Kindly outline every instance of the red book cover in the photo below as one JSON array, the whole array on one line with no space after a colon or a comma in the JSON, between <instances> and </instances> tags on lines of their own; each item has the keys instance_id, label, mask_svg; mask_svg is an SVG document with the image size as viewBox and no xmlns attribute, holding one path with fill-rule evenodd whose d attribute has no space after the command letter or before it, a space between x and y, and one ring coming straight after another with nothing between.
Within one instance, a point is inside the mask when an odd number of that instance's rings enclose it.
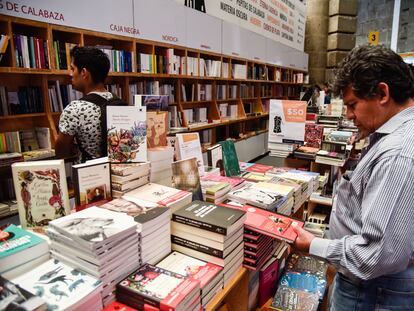
<instances>
[{"instance_id":1,"label":"red book cover","mask_svg":"<svg viewBox=\"0 0 414 311\"><path fill-rule=\"evenodd\" d=\"M305 137L304 142L305 140L305 145L308 147L320 148L321 147L321 143L323 139L323 126L318 124L312 124L309 123L305 124Z\"/></svg>"},{"instance_id":2,"label":"red book cover","mask_svg":"<svg viewBox=\"0 0 414 311\"><path fill-rule=\"evenodd\" d=\"M135 309L119 302L115 301L113 302L103 309L103 311L137 311L137 309Z\"/></svg>"},{"instance_id":3,"label":"red book cover","mask_svg":"<svg viewBox=\"0 0 414 311\"><path fill-rule=\"evenodd\" d=\"M206 180L222 182L226 182L230 184L232 188L233 190L244 183L244 179L237 177L230 177L220 176L213 174L208 174L201 178L202 180Z\"/></svg>"},{"instance_id":4,"label":"red book cover","mask_svg":"<svg viewBox=\"0 0 414 311\"><path fill-rule=\"evenodd\" d=\"M273 297L276 288L278 277L279 263L276 257L272 257L260 270L259 275L259 298L258 302L259 306L265 304L269 298Z\"/></svg>"},{"instance_id":5,"label":"red book cover","mask_svg":"<svg viewBox=\"0 0 414 311\"><path fill-rule=\"evenodd\" d=\"M230 204L221 204L221 205L245 211L247 216L244 224L246 228L250 228L261 233L272 237L279 240L283 240L289 243L293 243L298 235L293 231L293 229L291 226L293 222L296 222L300 227L304 227L304 222L282 215L251 206L245 205L241 207Z\"/></svg>"},{"instance_id":6,"label":"red book cover","mask_svg":"<svg viewBox=\"0 0 414 311\"><path fill-rule=\"evenodd\" d=\"M40 52L39 59L40 59L40 63L41 67L39 68L43 69L46 68L45 62L45 58L44 43L43 39L39 38L41 39L38 39L39 48Z\"/></svg>"},{"instance_id":7,"label":"red book cover","mask_svg":"<svg viewBox=\"0 0 414 311\"><path fill-rule=\"evenodd\" d=\"M40 68L40 64L39 51L40 53L39 44L39 39L37 38L33 38L34 47L33 47L35 55L35 66L36 68Z\"/></svg>"},{"instance_id":8,"label":"red book cover","mask_svg":"<svg viewBox=\"0 0 414 311\"><path fill-rule=\"evenodd\" d=\"M254 164L246 169L246 171L250 172L266 174L265 173L268 171L274 168L273 167L273 166L264 165L260 164Z\"/></svg>"}]
</instances>

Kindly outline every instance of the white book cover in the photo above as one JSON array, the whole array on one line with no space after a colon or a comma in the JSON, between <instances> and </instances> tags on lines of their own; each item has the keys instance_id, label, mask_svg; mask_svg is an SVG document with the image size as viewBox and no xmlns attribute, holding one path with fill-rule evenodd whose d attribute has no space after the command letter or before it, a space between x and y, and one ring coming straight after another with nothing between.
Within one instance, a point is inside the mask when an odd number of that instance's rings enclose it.
<instances>
[{"instance_id":1,"label":"white book cover","mask_svg":"<svg viewBox=\"0 0 414 311\"><path fill-rule=\"evenodd\" d=\"M128 194L123 197L127 200L134 202L134 198L138 199L145 202L151 202L157 204L161 206L169 206L177 201L181 200L188 197L193 195L189 192L185 191L153 183L150 183L143 186L133 190L127 193Z\"/></svg>"},{"instance_id":2,"label":"white book cover","mask_svg":"<svg viewBox=\"0 0 414 311\"><path fill-rule=\"evenodd\" d=\"M197 158L197 164L200 176L204 176L205 172L204 169L204 165L201 146L198 131L193 133L180 133L176 134L177 149L180 161L181 160L192 158Z\"/></svg>"},{"instance_id":3,"label":"white book cover","mask_svg":"<svg viewBox=\"0 0 414 311\"><path fill-rule=\"evenodd\" d=\"M23 228L33 228L47 226L50 221L64 216L70 214L70 209L66 178L64 160L51 160L49 161L23 162L12 164L13 179L19 213L20 222Z\"/></svg>"},{"instance_id":4,"label":"white book cover","mask_svg":"<svg viewBox=\"0 0 414 311\"><path fill-rule=\"evenodd\" d=\"M66 265L55 259L50 260L33 269L33 270L14 279L12 281L28 291L44 299L48 305L48 310L75 310L80 307L92 296L98 294L102 291L102 282L99 280L81 271Z\"/></svg>"},{"instance_id":5,"label":"white book cover","mask_svg":"<svg viewBox=\"0 0 414 311\"><path fill-rule=\"evenodd\" d=\"M92 249L93 249L117 239L132 230L136 230L136 224L131 216L124 214L96 207L91 207L81 211L53 221L49 223L49 226L60 233Z\"/></svg>"},{"instance_id":6,"label":"white book cover","mask_svg":"<svg viewBox=\"0 0 414 311\"><path fill-rule=\"evenodd\" d=\"M269 120L269 142L279 143L300 144L304 144L306 113L306 101L277 100L271 99L270 101Z\"/></svg>"},{"instance_id":7,"label":"white book cover","mask_svg":"<svg viewBox=\"0 0 414 311\"><path fill-rule=\"evenodd\" d=\"M124 106L107 106L107 113L108 145L108 157L111 162L147 162L147 140L146 117L146 107Z\"/></svg>"},{"instance_id":8,"label":"white book cover","mask_svg":"<svg viewBox=\"0 0 414 311\"><path fill-rule=\"evenodd\" d=\"M109 200L111 197L111 189L110 166L107 158L102 158L101 161L76 165L72 166L75 189L75 202L78 207L85 208L90 206L98 202L103 202Z\"/></svg>"}]
</instances>

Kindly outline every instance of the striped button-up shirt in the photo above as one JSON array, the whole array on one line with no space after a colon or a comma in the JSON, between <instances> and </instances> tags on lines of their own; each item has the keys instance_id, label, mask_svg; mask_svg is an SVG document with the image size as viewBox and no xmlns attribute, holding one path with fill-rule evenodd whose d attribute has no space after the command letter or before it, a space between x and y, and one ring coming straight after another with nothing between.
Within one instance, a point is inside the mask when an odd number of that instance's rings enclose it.
<instances>
[{"instance_id":1,"label":"striped button-up shirt","mask_svg":"<svg viewBox=\"0 0 414 311\"><path fill-rule=\"evenodd\" d=\"M330 218L330 239L315 238L312 242L309 253L325 258L337 267L340 272L350 277L362 280L366 280L402 271L414 263L414 107L409 107L394 116L381 126L375 133L371 134L369 149L360 161L354 171L344 174L338 186Z\"/></svg>"}]
</instances>

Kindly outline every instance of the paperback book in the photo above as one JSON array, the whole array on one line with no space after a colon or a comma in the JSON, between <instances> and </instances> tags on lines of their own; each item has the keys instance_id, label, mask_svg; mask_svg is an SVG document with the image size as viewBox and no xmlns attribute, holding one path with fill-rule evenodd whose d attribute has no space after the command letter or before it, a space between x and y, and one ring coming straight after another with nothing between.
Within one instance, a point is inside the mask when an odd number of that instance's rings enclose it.
<instances>
[{"instance_id":1,"label":"paperback book","mask_svg":"<svg viewBox=\"0 0 414 311\"><path fill-rule=\"evenodd\" d=\"M111 189L110 166L108 160L104 158L98 162L80 164L72 166L75 192L75 200L77 211L91 206L105 203L111 199Z\"/></svg>"},{"instance_id":2,"label":"paperback book","mask_svg":"<svg viewBox=\"0 0 414 311\"><path fill-rule=\"evenodd\" d=\"M203 199L198 168L197 165L197 158L190 158L188 159L182 160L172 163L172 168L173 176L172 174L173 184L174 188L191 192L193 196L193 200L201 200Z\"/></svg>"},{"instance_id":3,"label":"paperback book","mask_svg":"<svg viewBox=\"0 0 414 311\"><path fill-rule=\"evenodd\" d=\"M147 162L147 139L146 116L146 112L145 107L125 106L107 106L108 152L108 161L117 163L121 162Z\"/></svg>"},{"instance_id":4,"label":"paperback book","mask_svg":"<svg viewBox=\"0 0 414 311\"><path fill-rule=\"evenodd\" d=\"M68 197L64 160L51 160L49 161L26 162L14 163L12 167L14 185L18 206L20 223L23 228L37 228L47 226L49 222L60 217L70 214L69 195Z\"/></svg>"},{"instance_id":5,"label":"paperback book","mask_svg":"<svg viewBox=\"0 0 414 311\"><path fill-rule=\"evenodd\" d=\"M195 157L197 160L197 164L200 176L204 176L204 165L201 146L200 142L199 133L195 132L196 133L188 133L176 134L176 148L178 155L179 159L182 160Z\"/></svg>"},{"instance_id":6,"label":"paperback book","mask_svg":"<svg viewBox=\"0 0 414 311\"><path fill-rule=\"evenodd\" d=\"M241 171L240 170L239 163L234 143L232 140L228 140L220 142L221 147L222 145L223 164L225 172L225 175L230 177L232 176L236 176L240 175Z\"/></svg>"},{"instance_id":7,"label":"paperback book","mask_svg":"<svg viewBox=\"0 0 414 311\"><path fill-rule=\"evenodd\" d=\"M217 144L207 149L207 156L208 166L212 167L216 167L220 169L220 175L224 176L224 168L223 161L222 148L220 144Z\"/></svg>"},{"instance_id":8,"label":"paperback book","mask_svg":"<svg viewBox=\"0 0 414 311\"><path fill-rule=\"evenodd\" d=\"M168 121L168 112L147 111L147 148L153 148L158 147L167 146Z\"/></svg>"}]
</instances>

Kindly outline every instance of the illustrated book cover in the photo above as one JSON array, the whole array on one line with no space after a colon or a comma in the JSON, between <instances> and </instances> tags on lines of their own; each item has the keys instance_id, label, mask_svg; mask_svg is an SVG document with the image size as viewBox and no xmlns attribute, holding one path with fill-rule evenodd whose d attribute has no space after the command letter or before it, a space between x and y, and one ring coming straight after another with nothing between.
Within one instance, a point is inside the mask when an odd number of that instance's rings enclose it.
<instances>
[{"instance_id":1,"label":"illustrated book cover","mask_svg":"<svg viewBox=\"0 0 414 311\"><path fill-rule=\"evenodd\" d=\"M111 187L110 164L105 157L102 160L91 164L87 163L75 165L72 166L75 192L75 200L77 211L94 205L105 203L111 199Z\"/></svg>"},{"instance_id":2,"label":"illustrated book cover","mask_svg":"<svg viewBox=\"0 0 414 311\"><path fill-rule=\"evenodd\" d=\"M224 176L224 167L223 162L222 147L219 143L207 149L207 156L208 166L212 167L216 167L220 169L220 175Z\"/></svg>"},{"instance_id":3,"label":"illustrated book cover","mask_svg":"<svg viewBox=\"0 0 414 311\"><path fill-rule=\"evenodd\" d=\"M102 282L99 280L81 271L68 266L61 262L55 259L51 259L31 271L12 280L15 283L24 289L38 296L46 301L48 305L48 310L74 310L82 305L90 295L99 294L102 290Z\"/></svg>"},{"instance_id":4,"label":"illustrated book cover","mask_svg":"<svg viewBox=\"0 0 414 311\"><path fill-rule=\"evenodd\" d=\"M70 214L70 209L66 178L64 160L50 160L48 161L24 162L14 163L12 166L13 180L18 206L20 223L23 228L37 228L47 226L51 220Z\"/></svg>"},{"instance_id":5,"label":"illustrated book cover","mask_svg":"<svg viewBox=\"0 0 414 311\"><path fill-rule=\"evenodd\" d=\"M167 146L167 134L169 130L168 123L168 112L162 111L163 112L153 111L147 111L147 148L153 148L158 147Z\"/></svg>"},{"instance_id":6,"label":"illustrated book cover","mask_svg":"<svg viewBox=\"0 0 414 311\"><path fill-rule=\"evenodd\" d=\"M145 107L125 106L107 106L108 156L110 162L147 162L147 137L146 112Z\"/></svg>"}]
</instances>

